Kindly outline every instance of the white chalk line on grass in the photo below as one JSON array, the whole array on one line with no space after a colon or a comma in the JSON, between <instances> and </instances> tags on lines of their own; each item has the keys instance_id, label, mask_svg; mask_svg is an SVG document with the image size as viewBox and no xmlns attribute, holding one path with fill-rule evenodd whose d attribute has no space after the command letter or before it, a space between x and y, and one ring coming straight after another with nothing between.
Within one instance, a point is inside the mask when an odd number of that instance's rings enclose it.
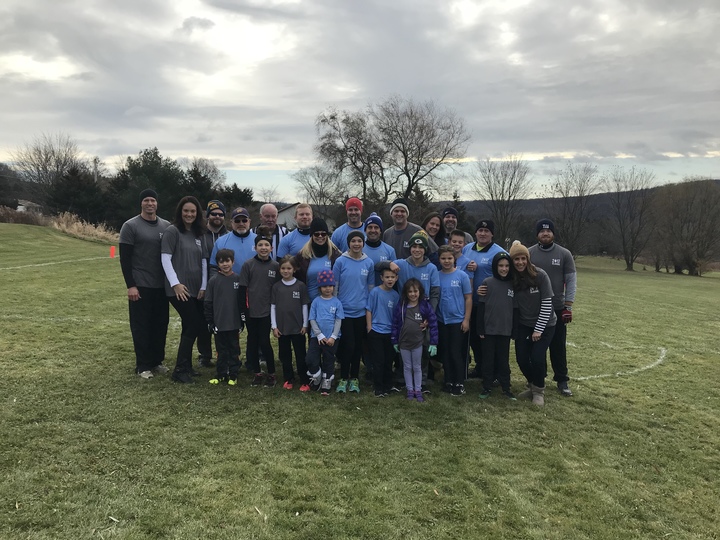
<instances>
[{"instance_id":1,"label":"white chalk line on grass","mask_svg":"<svg viewBox=\"0 0 720 540\"><path fill-rule=\"evenodd\" d=\"M586 380L590 380L604 378L627 376L634 375L658 366L664 362L667 353L667 349L663 347L659 348L660 353L658 358L652 363L633 370L611 374L603 374L586 376L574 377L574 379L579 381Z\"/></svg>"},{"instance_id":2,"label":"white chalk line on grass","mask_svg":"<svg viewBox=\"0 0 720 540\"><path fill-rule=\"evenodd\" d=\"M42 263L25 265L13 267L8 267L0 268L0 271L5 270L13 270L29 268L36 267L41 267L53 265L62 264L82 262L96 260L107 259L111 258L108 256L101 257L96 257L79 259L60 261Z\"/></svg>"}]
</instances>

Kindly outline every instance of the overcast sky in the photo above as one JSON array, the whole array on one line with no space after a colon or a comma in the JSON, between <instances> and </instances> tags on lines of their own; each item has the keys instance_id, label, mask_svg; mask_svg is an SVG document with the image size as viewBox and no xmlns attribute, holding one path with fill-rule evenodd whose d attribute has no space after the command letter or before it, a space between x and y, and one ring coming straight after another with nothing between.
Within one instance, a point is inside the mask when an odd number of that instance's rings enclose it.
<instances>
[{"instance_id":1,"label":"overcast sky","mask_svg":"<svg viewBox=\"0 0 720 540\"><path fill-rule=\"evenodd\" d=\"M314 118L329 105L355 111L394 94L435 102L455 110L466 122L473 138L467 155L480 158L521 152L540 179L570 158L595 161L602 167L619 164L652 168L659 182L677 181L688 174L720 178L720 6L719 0L500 0L496 1L364 0L255 1L251 0L4 0L0 5L0 161L7 161L13 149L41 133L65 132L75 138L85 153L100 156L111 167L123 157L156 145L165 157L211 157L228 173L228 179L257 190L275 184L286 200L295 198L295 186L287 179L292 172L313 162Z\"/></svg>"}]
</instances>

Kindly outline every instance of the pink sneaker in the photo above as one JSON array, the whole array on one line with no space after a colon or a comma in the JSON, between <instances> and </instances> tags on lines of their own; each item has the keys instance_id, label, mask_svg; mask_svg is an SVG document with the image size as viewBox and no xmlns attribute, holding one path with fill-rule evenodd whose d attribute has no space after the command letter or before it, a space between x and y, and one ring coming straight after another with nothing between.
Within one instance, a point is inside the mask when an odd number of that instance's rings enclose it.
<instances>
[{"instance_id":1,"label":"pink sneaker","mask_svg":"<svg viewBox=\"0 0 720 540\"><path fill-rule=\"evenodd\" d=\"M293 388L293 384L291 381L287 381L283 384L283 388L287 390L292 390Z\"/></svg>"},{"instance_id":2,"label":"pink sneaker","mask_svg":"<svg viewBox=\"0 0 720 540\"><path fill-rule=\"evenodd\" d=\"M301 385L299 390L302 392L309 392L311 389L310 385L306 384L302 384L304 385Z\"/></svg>"}]
</instances>

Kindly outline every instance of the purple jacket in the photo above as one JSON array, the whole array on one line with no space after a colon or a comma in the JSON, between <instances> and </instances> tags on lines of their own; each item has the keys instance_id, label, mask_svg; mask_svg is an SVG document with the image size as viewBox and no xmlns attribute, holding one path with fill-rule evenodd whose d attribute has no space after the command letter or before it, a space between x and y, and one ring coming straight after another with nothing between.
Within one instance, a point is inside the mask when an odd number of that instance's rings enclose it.
<instances>
[{"instance_id":1,"label":"purple jacket","mask_svg":"<svg viewBox=\"0 0 720 540\"><path fill-rule=\"evenodd\" d=\"M420 312L424 321L428 321L428 326L431 345L437 345L439 340L437 318L435 312L427 299L420 299L419 304ZM406 302L398 302L393 311L393 315L391 333L391 341L394 345L398 343L401 329L403 325L406 312Z\"/></svg>"}]
</instances>

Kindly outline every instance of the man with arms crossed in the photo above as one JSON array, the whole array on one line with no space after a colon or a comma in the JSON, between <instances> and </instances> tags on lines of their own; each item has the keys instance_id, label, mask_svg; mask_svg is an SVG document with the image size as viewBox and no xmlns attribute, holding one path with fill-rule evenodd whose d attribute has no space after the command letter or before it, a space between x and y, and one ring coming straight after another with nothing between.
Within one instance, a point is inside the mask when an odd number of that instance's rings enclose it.
<instances>
[{"instance_id":1,"label":"man with arms crossed","mask_svg":"<svg viewBox=\"0 0 720 540\"><path fill-rule=\"evenodd\" d=\"M313 219L313 211L309 204L303 203L296 206L295 219L297 224L297 228L285 235L280 242L277 251L277 258L278 260L289 254L295 256L310 239L310 225Z\"/></svg>"}]
</instances>

